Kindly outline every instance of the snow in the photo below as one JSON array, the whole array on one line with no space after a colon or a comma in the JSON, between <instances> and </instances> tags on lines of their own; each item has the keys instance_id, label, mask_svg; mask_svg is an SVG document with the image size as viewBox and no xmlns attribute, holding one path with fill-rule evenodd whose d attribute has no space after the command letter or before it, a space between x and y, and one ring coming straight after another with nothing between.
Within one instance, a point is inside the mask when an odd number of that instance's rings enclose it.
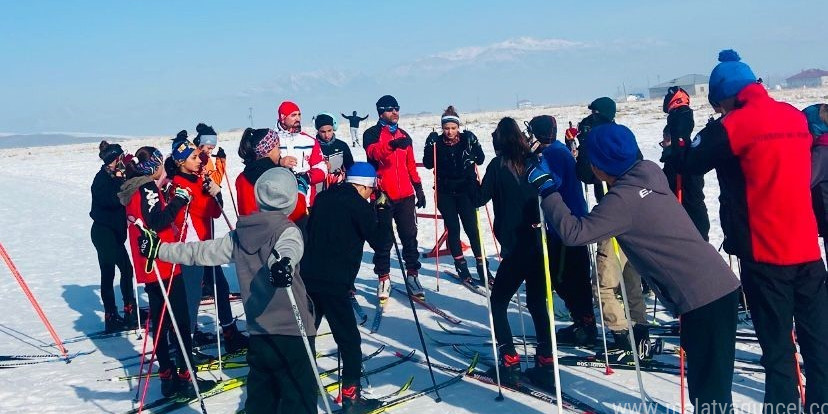
<instances>
[{"instance_id":1,"label":"snow","mask_svg":"<svg viewBox=\"0 0 828 414\"><path fill-rule=\"evenodd\" d=\"M63 339L98 331L103 328L96 255L89 237L89 184L100 166L96 142L61 146L0 150L0 239ZM140 353L142 342L133 334L123 337L80 341L66 345L70 352L96 351L90 355L80 356L68 364L56 362L0 370L0 412L123 412L134 407L135 382L99 381L138 370L135 366L122 369L117 359ZM506 392L504 402L494 402L495 389L476 382L464 381L441 390L442 402L437 404L431 395L393 409L401 413L435 413L552 412L554 407L524 395ZM56 348L47 346L52 341L9 272L0 270L0 355L58 353ZM635 372L618 370L608 377L599 369L561 367L564 390L610 413L614 404L634 404L639 401ZM434 259L425 259L421 275L429 301L465 322L456 328L488 335L486 301L445 276L436 281ZM394 293L387 307L379 333L372 335L362 329L364 354L385 343L388 347L384 353L366 363L367 370L394 359L393 351L407 352L414 348L422 358L421 348L407 299ZM660 155L659 143L665 119L659 100L620 103L616 120L634 130L645 158L657 161ZM501 116L513 116L520 122L542 113L556 116L561 132L569 121L577 122L588 113L584 105L462 114L465 125L481 139L489 160L493 155L490 134ZM409 362L370 377L373 394L378 396L389 393L414 374L413 390L430 386L430 377L425 366ZM735 401L742 411L755 412L762 397L764 375L735 374L733 392ZM678 405L679 376L644 372L647 393L666 404ZM367 246L357 283L359 301L371 319L376 281L370 262L372 253ZM418 155L429 132L439 126L439 116L402 117L401 125L413 136ZM706 199L711 220L711 243L717 247L723 242L718 216L718 187L714 172L706 176ZM773 91L774 95L800 108L828 99L828 90ZM205 400L209 412L235 412L246 397L244 388ZM418 306L419 319L430 336L448 341L467 342L483 339L456 337L443 333L435 322L444 320ZM229 177L235 178L243 167L235 152L241 132L221 133L219 143L227 150ZM460 367L468 362L452 350L427 340L431 360ZM434 245L435 232L433 220L419 219L420 251L424 251ZM154 145L167 152L169 139L156 137L121 142L131 152L143 145ZM698 131L712 112L702 99L693 100ZM761 354L757 345L738 344L739 356L758 359ZM319 352L336 348L331 336L316 341ZM513 306L510 312L514 334L520 334L519 314ZM485 229L486 249L490 257L496 255L491 233ZM203 307L199 323L212 323L212 307ZM323 370L337 366L335 358L321 358L319 364ZM153 381L146 401L160 397L159 385ZM432 173L421 169L425 189L432 186ZM216 221L218 235L228 230L222 220ZM391 275L394 283L402 283L399 269ZM480 346L481 355L491 356L491 347ZM243 369L224 372L232 377L246 373ZM349 141L347 127L339 130L342 140ZM450 268L449 259L442 257L440 268ZM234 315L243 313L240 303L234 303ZM435 370L437 381L448 379L447 375ZM661 360L677 363L677 357L664 355ZM355 158L364 160L364 151L356 149ZM227 268L232 287L235 283L232 268ZM434 204L430 198L425 212L431 212ZM196 405L180 412L198 412ZM210 378L217 371L199 374ZM483 213L481 227L488 228ZM226 184L223 197L229 201ZM558 320L558 328L568 324ZM398 265L392 254L392 267ZM670 317L659 313L662 321Z\"/></svg>"}]
</instances>

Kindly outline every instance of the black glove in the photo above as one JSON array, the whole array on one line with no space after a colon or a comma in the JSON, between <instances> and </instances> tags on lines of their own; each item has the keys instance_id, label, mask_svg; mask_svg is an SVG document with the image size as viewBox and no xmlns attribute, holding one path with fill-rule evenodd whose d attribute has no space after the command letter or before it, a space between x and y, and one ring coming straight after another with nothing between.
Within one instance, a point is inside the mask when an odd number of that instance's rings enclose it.
<instances>
[{"instance_id":1,"label":"black glove","mask_svg":"<svg viewBox=\"0 0 828 414\"><path fill-rule=\"evenodd\" d=\"M151 273L153 266L153 262L157 257L160 244L160 239L157 234L157 233L152 230L146 228L140 224L136 224L140 231L138 239L139 254L147 259L145 267L146 273Z\"/></svg>"},{"instance_id":2,"label":"black glove","mask_svg":"<svg viewBox=\"0 0 828 414\"><path fill-rule=\"evenodd\" d=\"M217 152L214 156L215 158L226 159L227 157L225 152L222 147L219 147Z\"/></svg>"},{"instance_id":3,"label":"black glove","mask_svg":"<svg viewBox=\"0 0 828 414\"><path fill-rule=\"evenodd\" d=\"M401 138L392 140L389 142L389 146L390 146L392 150L397 149L405 149L412 145L412 139L409 137L404 137L406 138Z\"/></svg>"},{"instance_id":4,"label":"black glove","mask_svg":"<svg viewBox=\"0 0 828 414\"><path fill-rule=\"evenodd\" d=\"M426 208L426 200L422 185L422 183L413 183L415 191L416 197L416 202L415 204L416 208Z\"/></svg>"},{"instance_id":5,"label":"black glove","mask_svg":"<svg viewBox=\"0 0 828 414\"><path fill-rule=\"evenodd\" d=\"M435 133L434 131L429 134L427 138L426 137L425 147L432 147L435 143L437 140L439 136L436 131Z\"/></svg>"},{"instance_id":6,"label":"black glove","mask_svg":"<svg viewBox=\"0 0 828 414\"><path fill-rule=\"evenodd\" d=\"M289 257L279 257L270 268L270 275L269 280L272 285L279 288L284 288L292 286L293 276L293 267Z\"/></svg>"}]
</instances>

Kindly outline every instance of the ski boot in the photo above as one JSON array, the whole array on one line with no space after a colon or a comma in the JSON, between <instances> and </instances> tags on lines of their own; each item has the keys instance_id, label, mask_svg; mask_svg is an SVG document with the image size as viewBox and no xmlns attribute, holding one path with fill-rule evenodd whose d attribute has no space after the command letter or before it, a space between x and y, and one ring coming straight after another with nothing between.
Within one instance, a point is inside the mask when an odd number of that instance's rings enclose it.
<instances>
[{"instance_id":1,"label":"ski boot","mask_svg":"<svg viewBox=\"0 0 828 414\"><path fill-rule=\"evenodd\" d=\"M418 271L415 269L407 269L405 278L405 282L412 296L414 296L420 299L425 299L425 295L424 290L419 281L418 276Z\"/></svg>"},{"instance_id":2,"label":"ski boot","mask_svg":"<svg viewBox=\"0 0 828 414\"><path fill-rule=\"evenodd\" d=\"M454 261L455 269L459 278L463 281L463 283L473 284L473 280L469 270L467 262L465 258L461 257L459 259L455 257Z\"/></svg>"},{"instance_id":3,"label":"ski boot","mask_svg":"<svg viewBox=\"0 0 828 414\"><path fill-rule=\"evenodd\" d=\"M486 265L485 280L484 277L484 259L480 258L476 258L476 267L479 281L481 286L484 286L487 279L489 284L488 289L491 290L493 286L494 280L488 260L485 261Z\"/></svg>"},{"instance_id":4,"label":"ski boot","mask_svg":"<svg viewBox=\"0 0 828 414\"><path fill-rule=\"evenodd\" d=\"M105 333L113 333L127 330L129 329L126 325L124 319L116 312L111 313L105 313Z\"/></svg>"},{"instance_id":5,"label":"ski boot","mask_svg":"<svg viewBox=\"0 0 828 414\"><path fill-rule=\"evenodd\" d=\"M577 320L568 327L557 330L557 339L559 343L570 344L579 347L592 348L596 345L597 328L594 316L589 315Z\"/></svg>"},{"instance_id":6,"label":"ski boot","mask_svg":"<svg viewBox=\"0 0 828 414\"><path fill-rule=\"evenodd\" d=\"M554 377L555 358L552 355L546 356L538 354L536 358L535 366L526 370L525 374L532 384L533 384L548 391L554 391L555 384Z\"/></svg>"},{"instance_id":7,"label":"ski boot","mask_svg":"<svg viewBox=\"0 0 828 414\"><path fill-rule=\"evenodd\" d=\"M347 385L343 384L341 395L342 401L342 413L349 414L354 414L371 412L378 408L381 404L381 401L377 399L369 399L362 396L360 384L353 384Z\"/></svg>"},{"instance_id":8,"label":"ski boot","mask_svg":"<svg viewBox=\"0 0 828 414\"><path fill-rule=\"evenodd\" d=\"M520 381L521 371L520 356L516 351L510 350L512 351L503 351L499 359L498 367L500 376L501 384L509 386L516 386ZM497 378L497 373L495 367L491 367L486 373L490 378L495 379Z\"/></svg>"},{"instance_id":9,"label":"ski boot","mask_svg":"<svg viewBox=\"0 0 828 414\"><path fill-rule=\"evenodd\" d=\"M196 398L196 394L192 384L190 371L184 370L179 370L177 377L178 385L178 390L177 394L182 397L191 398ZM201 379L196 376L195 378L200 392L202 393L216 386L217 382L213 380L209 380Z\"/></svg>"},{"instance_id":10,"label":"ski boot","mask_svg":"<svg viewBox=\"0 0 828 414\"><path fill-rule=\"evenodd\" d=\"M213 344L217 342L217 338L214 333L201 331L196 327L195 331L192 334L192 347L200 347L206 345Z\"/></svg>"},{"instance_id":11,"label":"ski boot","mask_svg":"<svg viewBox=\"0 0 828 414\"><path fill-rule=\"evenodd\" d=\"M635 357L630 346L628 330L612 331L614 342L614 346L608 350L607 357L611 363L621 364L631 366L635 366ZM645 326L636 324L633 328L633 334L640 360L645 363L651 360L653 352L649 339L649 329ZM596 358L604 359L603 352L596 354Z\"/></svg>"},{"instance_id":12,"label":"ski boot","mask_svg":"<svg viewBox=\"0 0 828 414\"><path fill-rule=\"evenodd\" d=\"M138 310L134 303L129 303L124 305L124 315L123 319L125 328L130 330L134 330L139 328L137 314Z\"/></svg>"},{"instance_id":13,"label":"ski boot","mask_svg":"<svg viewBox=\"0 0 828 414\"><path fill-rule=\"evenodd\" d=\"M225 351L228 354L234 354L248 348L249 338L245 335L237 328L236 321L234 321L230 324L222 327L223 342Z\"/></svg>"},{"instance_id":14,"label":"ski boot","mask_svg":"<svg viewBox=\"0 0 828 414\"><path fill-rule=\"evenodd\" d=\"M177 392L179 388L179 383L177 377L173 375L173 371L171 368L167 368L166 370L160 371L158 375L161 382L161 391L163 396L168 398L174 396Z\"/></svg>"},{"instance_id":15,"label":"ski boot","mask_svg":"<svg viewBox=\"0 0 828 414\"><path fill-rule=\"evenodd\" d=\"M390 274L378 275L378 283L377 294L380 304L383 305L386 303L390 295L391 289L391 285Z\"/></svg>"}]
</instances>

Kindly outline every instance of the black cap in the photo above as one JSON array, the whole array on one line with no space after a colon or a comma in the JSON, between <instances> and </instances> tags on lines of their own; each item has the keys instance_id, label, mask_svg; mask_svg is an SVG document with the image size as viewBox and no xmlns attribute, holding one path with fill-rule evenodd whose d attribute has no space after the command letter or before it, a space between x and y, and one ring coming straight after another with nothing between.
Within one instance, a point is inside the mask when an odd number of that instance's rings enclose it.
<instances>
[{"instance_id":1,"label":"black cap","mask_svg":"<svg viewBox=\"0 0 828 414\"><path fill-rule=\"evenodd\" d=\"M323 113L316 116L314 122L315 120L315 126L317 130L326 125L334 126L334 120L330 115L326 114Z\"/></svg>"},{"instance_id":2,"label":"black cap","mask_svg":"<svg viewBox=\"0 0 828 414\"><path fill-rule=\"evenodd\" d=\"M556 139L557 127L556 119L552 116L548 115L541 115L533 118L528 124L530 133L538 140L545 144L549 144Z\"/></svg>"},{"instance_id":3,"label":"black cap","mask_svg":"<svg viewBox=\"0 0 828 414\"><path fill-rule=\"evenodd\" d=\"M380 115L386 110L383 108L389 108L394 107L399 108L399 105L397 101L393 96L389 95L383 95L376 103L377 110Z\"/></svg>"},{"instance_id":4,"label":"black cap","mask_svg":"<svg viewBox=\"0 0 828 414\"><path fill-rule=\"evenodd\" d=\"M616 113L616 105L615 101L608 97L602 97L598 98L588 105L588 109L592 110L602 115L608 121L614 120Z\"/></svg>"}]
</instances>

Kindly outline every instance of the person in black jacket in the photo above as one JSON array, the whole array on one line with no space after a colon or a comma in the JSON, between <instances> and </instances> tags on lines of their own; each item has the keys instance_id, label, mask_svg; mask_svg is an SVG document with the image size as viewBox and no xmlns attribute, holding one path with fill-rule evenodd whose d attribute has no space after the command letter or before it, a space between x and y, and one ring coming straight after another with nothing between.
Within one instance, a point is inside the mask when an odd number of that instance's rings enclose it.
<instances>
[{"instance_id":1,"label":"person in black jacket","mask_svg":"<svg viewBox=\"0 0 828 414\"><path fill-rule=\"evenodd\" d=\"M131 262L124 245L127 237L126 212L117 195L125 179L122 164L124 153L120 145L102 141L99 146L99 155L104 164L94 178L91 188L92 201L89 215L92 219L91 238L96 250L101 274L101 297L103 302L105 315L105 331L112 332L137 328L137 310L133 293L133 275ZM124 318L119 315L115 300L113 285L116 265L120 273L120 287L124 308Z\"/></svg>"},{"instance_id":2,"label":"person in black jacket","mask_svg":"<svg viewBox=\"0 0 828 414\"><path fill-rule=\"evenodd\" d=\"M704 175L680 174L676 173L676 157L682 154L672 150L673 141L678 145L690 139L694 127L693 110L689 107L690 101L688 94L682 89L678 87L670 87L664 98L663 111L668 114L663 139L661 145L663 149L660 161L664 163L663 171L667 177L670 188L680 199L681 203L705 241L709 240L708 236L710 225L704 198ZM681 190L679 195L679 177L681 177Z\"/></svg>"},{"instance_id":3,"label":"person in black jacket","mask_svg":"<svg viewBox=\"0 0 828 414\"><path fill-rule=\"evenodd\" d=\"M477 275L481 284L485 283L483 272L484 264L480 243L479 230L475 211L476 207L477 175L475 165L481 165L486 157L476 136L470 131L460 132L460 119L453 106L449 106L442 115L441 122L443 133L439 135L433 131L426 140L423 156L423 163L426 169L435 169L437 206L443 218L448 235L448 246L454 260L455 268L459 277L471 283L472 279L460 242L460 226L461 222L470 242L477 264Z\"/></svg>"},{"instance_id":4,"label":"person in black jacket","mask_svg":"<svg viewBox=\"0 0 828 414\"><path fill-rule=\"evenodd\" d=\"M326 113L321 113L314 118L315 126L317 130L316 138L320 145L321 150L328 165L328 174L325 182L317 184L317 194L326 188L336 183L344 181L345 172L355 163L350 149L344 141L338 139L335 134L336 128L336 123L332 116Z\"/></svg>"},{"instance_id":5,"label":"person in black jacket","mask_svg":"<svg viewBox=\"0 0 828 414\"><path fill-rule=\"evenodd\" d=\"M356 147L359 143L358 135L360 122L365 120L369 117L369 113L362 117L357 116L357 111L353 111L351 116L347 116L343 114L341 114L342 117L349 120L351 140L352 140L352 147Z\"/></svg>"},{"instance_id":6,"label":"person in black jacket","mask_svg":"<svg viewBox=\"0 0 828 414\"><path fill-rule=\"evenodd\" d=\"M347 172L346 181L335 185L318 195L310 215L308 225L308 236L300 268L302 279L315 306L315 324L318 329L323 316L327 319L342 358L342 395L345 412L360 412L376 407L377 400L362 399L360 382L361 372L361 338L350 302L354 283L362 261L364 242L373 238L377 228L377 216L369 201L376 184L376 171L368 162L357 162Z\"/></svg>"},{"instance_id":7,"label":"person in black jacket","mask_svg":"<svg viewBox=\"0 0 828 414\"><path fill-rule=\"evenodd\" d=\"M502 118L492 136L496 155L488 165L482 181L480 198L477 204L482 206L491 199L493 203L495 236L501 244L501 261L491 293L491 309L499 356L500 378L504 384L514 385L519 381L521 372L520 357L515 348L507 314L510 300L525 279L526 283L526 307L531 315L538 340L535 368L531 368L525 373L534 381L544 378L552 378L554 363L551 344L550 317L546 306L544 265L539 230L538 192L526 179L526 173L536 159L529 148L527 140L513 118Z\"/></svg>"}]
</instances>

